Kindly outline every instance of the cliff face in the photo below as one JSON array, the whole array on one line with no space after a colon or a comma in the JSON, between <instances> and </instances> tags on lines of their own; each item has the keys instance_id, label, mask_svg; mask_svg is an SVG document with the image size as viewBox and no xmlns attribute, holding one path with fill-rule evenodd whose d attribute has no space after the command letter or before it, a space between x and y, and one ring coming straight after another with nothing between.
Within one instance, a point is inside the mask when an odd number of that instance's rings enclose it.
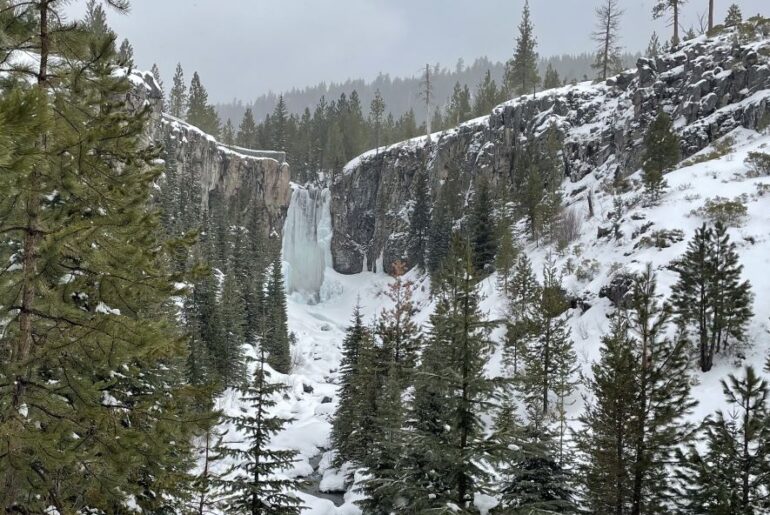
<instances>
[{"instance_id":1,"label":"cliff face","mask_svg":"<svg viewBox=\"0 0 770 515\"><path fill-rule=\"evenodd\" d=\"M489 115L428 138L424 137L367 153L348 164L332 185L333 260L336 271L352 275L363 270L388 269L393 261L404 258L415 174L425 169L434 199L450 173L459 178L462 191L469 191L475 177L483 176L497 189L516 183L516 162L526 149L536 150L544 144L546 128L556 125L561 137L566 178L576 183L591 173L598 178L629 175L639 169L644 131L661 108L671 115L682 138L682 154L687 158L737 127L756 129L770 120L770 30L765 23L743 42L732 32L707 41L704 37L690 41L677 51L654 59L639 59L636 70L623 73L600 84L584 83L521 97L499 106ZM591 192L573 187L568 203L584 201Z\"/></svg>"},{"instance_id":2,"label":"cliff face","mask_svg":"<svg viewBox=\"0 0 770 515\"><path fill-rule=\"evenodd\" d=\"M178 177L183 181L194 181L200 185L202 207L206 210L210 195L221 194L228 206L236 206L241 215L252 209L258 209L262 213L266 231L281 233L291 195L289 168L285 161L285 155L280 152L261 152L227 146L217 142L215 138L184 122L162 112L162 94L150 73L134 72L130 77L136 87L128 99L130 105L137 109L149 104L151 111L151 121L147 136L148 143L169 145L174 151Z\"/></svg>"}]
</instances>

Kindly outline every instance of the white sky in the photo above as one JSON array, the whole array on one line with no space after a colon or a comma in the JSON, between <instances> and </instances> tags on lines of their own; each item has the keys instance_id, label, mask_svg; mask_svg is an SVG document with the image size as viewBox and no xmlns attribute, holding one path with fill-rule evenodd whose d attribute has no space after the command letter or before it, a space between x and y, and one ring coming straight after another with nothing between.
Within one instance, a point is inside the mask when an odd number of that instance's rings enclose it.
<instances>
[{"instance_id":1,"label":"white sky","mask_svg":"<svg viewBox=\"0 0 770 515\"><path fill-rule=\"evenodd\" d=\"M194 70L199 71L212 101L226 101L236 97L246 101L270 90L277 91L329 81L340 81L350 78L372 79L381 71L398 77L415 75L426 62L453 66L461 56L467 63L484 54L494 61L507 59L513 51L523 0L132 0L132 12L127 16L110 15L110 23L121 37L128 37L135 49L137 66L148 69L154 63L159 64L164 80L168 83L177 62L181 62L188 80ZM541 55L592 51L590 36L594 25L593 9L602 0L530 0ZM620 0L626 12L623 21L623 44L630 51L644 50L653 30L669 35L665 20L652 21L650 13L653 0ZM707 10L708 0L688 0L682 22L685 28L698 23L698 14ZM770 0L736 0L746 16L759 13L770 16ZM717 0L719 21L723 18L730 0ZM85 0L78 0L72 8L73 12L82 11Z\"/></svg>"}]
</instances>

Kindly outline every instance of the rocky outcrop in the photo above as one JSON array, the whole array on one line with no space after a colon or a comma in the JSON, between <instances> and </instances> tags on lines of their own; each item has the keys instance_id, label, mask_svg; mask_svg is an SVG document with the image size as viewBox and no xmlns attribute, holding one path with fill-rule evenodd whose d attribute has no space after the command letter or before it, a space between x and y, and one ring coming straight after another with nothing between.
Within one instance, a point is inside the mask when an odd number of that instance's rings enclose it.
<instances>
[{"instance_id":1,"label":"rocky outcrop","mask_svg":"<svg viewBox=\"0 0 770 515\"><path fill-rule=\"evenodd\" d=\"M404 258L415 174L425 170L434 199L451 173L460 180L460 191L468 194L476 177L483 176L496 188L516 188L517 158L528 150L536 150L544 144L547 127L556 126L561 134L565 176L575 183L593 172L599 178L624 176L639 170L643 133L660 108L671 114L682 137L682 153L686 158L739 126L755 129L770 118L770 42L766 25L756 29L756 38L740 43L735 33L726 33L714 39L697 38L672 53L653 59L640 59L636 70L623 73L601 84L584 83L517 98L494 109L492 114L428 138L419 138L363 155L347 165L332 184L333 260L335 270L348 274L386 268L395 260ZM569 202L580 202L591 192L575 188Z\"/></svg>"},{"instance_id":2,"label":"rocky outcrop","mask_svg":"<svg viewBox=\"0 0 770 515\"><path fill-rule=\"evenodd\" d=\"M289 168L285 161L285 155L281 152L257 151L228 146L217 142L215 138L188 124L162 112L162 93L149 73L133 72L131 79L136 86L127 100L136 110L148 105L151 110L151 119L147 136L148 143L161 144L173 150L173 155L167 156L167 160L173 159L176 163L177 175L181 181L194 181L200 185L202 207L206 210L210 196L219 194L230 208L234 206L241 216L251 209L259 209L267 231L281 233L291 195Z\"/></svg>"}]
</instances>

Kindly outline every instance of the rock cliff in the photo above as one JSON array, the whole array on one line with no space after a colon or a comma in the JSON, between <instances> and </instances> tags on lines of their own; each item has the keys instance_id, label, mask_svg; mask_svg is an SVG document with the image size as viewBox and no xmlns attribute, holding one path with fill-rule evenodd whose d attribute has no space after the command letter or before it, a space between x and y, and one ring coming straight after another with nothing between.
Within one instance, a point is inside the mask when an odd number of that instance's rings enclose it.
<instances>
[{"instance_id":1,"label":"rock cliff","mask_svg":"<svg viewBox=\"0 0 770 515\"><path fill-rule=\"evenodd\" d=\"M151 109L151 120L147 136L148 143L163 144L173 141L174 155L177 167L177 176L183 181L194 181L200 185L202 207L206 210L209 197L214 194L221 194L229 206L236 206L241 214L251 209L260 209L266 224L265 230L281 234L291 195L289 168L283 152L257 151L227 146L193 126L164 113L162 109L163 101L162 94L150 73L134 71L130 77L135 86L127 101L135 110L149 105Z\"/></svg>"},{"instance_id":2,"label":"rock cliff","mask_svg":"<svg viewBox=\"0 0 770 515\"><path fill-rule=\"evenodd\" d=\"M682 138L682 153L686 158L737 127L756 129L770 122L770 24L763 20L746 33L727 32L713 39L702 37L689 41L673 52L651 59L641 58L635 68L599 84L581 83L518 98L495 108L491 115L468 122L454 129L366 153L348 164L332 185L333 261L336 271L350 275L364 270L388 269L393 261L404 258L414 179L418 171L426 170L434 199L450 173L460 178L462 191L469 192L475 177L483 175L498 189L516 183L516 162L522 151L544 145L546 128L556 125L561 135L565 174L574 183L593 173L597 178L629 175L639 169L643 133L660 108L670 113ZM584 201L591 192L572 187L568 203Z\"/></svg>"}]
</instances>

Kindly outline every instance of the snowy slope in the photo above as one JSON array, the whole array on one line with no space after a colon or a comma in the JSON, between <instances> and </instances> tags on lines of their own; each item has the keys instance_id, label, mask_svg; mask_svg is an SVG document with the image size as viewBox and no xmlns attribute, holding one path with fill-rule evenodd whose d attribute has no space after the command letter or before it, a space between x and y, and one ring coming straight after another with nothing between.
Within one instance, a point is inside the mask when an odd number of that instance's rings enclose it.
<instances>
[{"instance_id":1,"label":"snowy slope","mask_svg":"<svg viewBox=\"0 0 770 515\"><path fill-rule=\"evenodd\" d=\"M770 189L770 177L747 178L744 160L749 151L770 151L770 136L739 128L730 135L734 141L731 152L721 157L689 166L684 166L666 176L670 188L655 208L630 207L621 221L622 238L597 238L598 228L607 226L606 217L613 208L613 196L602 192L599 170L578 183L565 184L568 192L588 187L594 191L596 216L583 222L579 238L560 256L550 246L525 248L536 270L540 270L550 255L562 267L571 259L574 263L592 262L593 278L579 280L575 273L565 274L564 283L571 296L579 298L590 307L584 311L573 309L568 314L577 353L584 373L590 373L590 364L599 357L600 338L608 327L608 314L614 309L608 299L599 297L599 292L619 270L637 272L650 262L658 273L660 292L666 294L677 277L666 267L684 252L688 241L705 219L694 213L707 199L719 196L730 199L745 195L749 215L741 226L730 229L731 239L737 243L746 278L750 279L756 296L754 305L755 317L750 327L750 347L742 364L738 356L720 358L713 370L706 374L695 372L698 382L692 394L700 403L691 416L695 421L724 405L719 380L745 363L761 369L770 349L768 318L770 309L770 227L770 193L760 194L762 187ZM294 373L281 379L291 386L289 397L277 407L281 415L295 419L275 441L276 446L293 448L300 452L301 460L290 474L306 476L313 474L311 464L327 449L331 417L336 404L336 383L341 341L355 303L360 302L367 317L371 318L388 304L382 293L389 280L386 275L367 273L345 277L327 268L324 280L328 298L319 303L310 305L300 293L289 297L289 328L298 336ZM308 514L350 514L359 512L352 502L356 494L347 492L345 505L336 508L331 501L303 494ZM491 318L502 318L506 304L497 291L494 275L482 283L483 308ZM639 247L639 240L655 231L678 229L684 232L684 240L664 249ZM418 284L416 299L420 308L419 321L426 322L431 310L426 280ZM340 488L342 480L337 471L327 470L321 487ZM505 375L499 350L487 366L490 375ZM581 392L577 392L570 409L571 416L576 417L582 409ZM638 200L638 187L623 196L624 203L632 204ZM587 207L582 202L572 207L587 216ZM322 469L328 466L328 457L320 462ZM709 147L700 154L707 154L715 150ZM645 232L634 237L644 226L648 226Z\"/></svg>"}]
</instances>

